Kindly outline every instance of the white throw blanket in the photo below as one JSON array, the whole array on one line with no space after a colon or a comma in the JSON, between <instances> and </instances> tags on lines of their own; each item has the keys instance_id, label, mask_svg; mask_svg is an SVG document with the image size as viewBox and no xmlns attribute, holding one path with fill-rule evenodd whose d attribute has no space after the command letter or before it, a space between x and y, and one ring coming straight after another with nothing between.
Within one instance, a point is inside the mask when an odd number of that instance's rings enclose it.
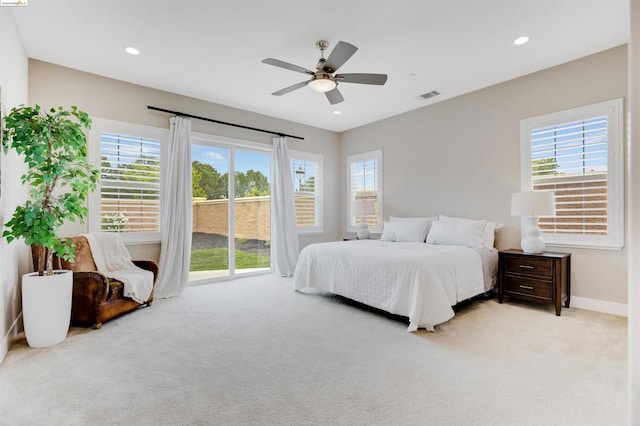
<instances>
[{"instance_id":1,"label":"white throw blanket","mask_svg":"<svg viewBox=\"0 0 640 426\"><path fill-rule=\"evenodd\" d=\"M136 266L132 261L129 253L118 234L112 233L91 233L82 235L87 238L98 271L108 277L121 281L124 285L124 296L128 297L139 303L145 303L151 294L154 280L153 272L142 269Z\"/></svg>"}]
</instances>

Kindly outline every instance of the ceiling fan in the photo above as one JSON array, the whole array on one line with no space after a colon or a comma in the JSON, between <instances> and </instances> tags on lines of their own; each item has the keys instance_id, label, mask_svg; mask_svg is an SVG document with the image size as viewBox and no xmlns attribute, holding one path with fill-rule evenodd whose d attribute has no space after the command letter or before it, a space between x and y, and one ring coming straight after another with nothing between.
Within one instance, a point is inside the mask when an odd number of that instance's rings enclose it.
<instances>
[{"instance_id":1,"label":"ceiling fan","mask_svg":"<svg viewBox=\"0 0 640 426\"><path fill-rule=\"evenodd\" d=\"M342 102L344 99L337 87L339 83L351 83L377 85L384 85L387 79L387 74L354 73L338 74L333 74L359 49L351 44L343 41L339 41L327 59L324 58L324 52L330 44L325 40L316 41L316 46L321 52L321 56L316 67L315 72L305 68L272 58L267 58L262 61L263 63L309 75L311 79L287 87L272 93L272 95L280 96L305 86L309 85L311 89L320 92L324 92L328 100L332 105Z\"/></svg>"}]
</instances>

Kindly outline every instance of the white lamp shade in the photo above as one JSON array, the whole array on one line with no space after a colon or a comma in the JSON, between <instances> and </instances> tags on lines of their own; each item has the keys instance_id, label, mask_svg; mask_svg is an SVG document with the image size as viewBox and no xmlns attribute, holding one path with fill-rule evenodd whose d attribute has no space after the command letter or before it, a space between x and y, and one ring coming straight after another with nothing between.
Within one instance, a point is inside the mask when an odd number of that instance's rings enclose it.
<instances>
[{"instance_id":1,"label":"white lamp shade","mask_svg":"<svg viewBox=\"0 0 640 426\"><path fill-rule=\"evenodd\" d=\"M511 206L511 216L555 216L555 201L554 192L550 191L531 191L529 192L512 193Z\"/></svg>"}]
</instances>

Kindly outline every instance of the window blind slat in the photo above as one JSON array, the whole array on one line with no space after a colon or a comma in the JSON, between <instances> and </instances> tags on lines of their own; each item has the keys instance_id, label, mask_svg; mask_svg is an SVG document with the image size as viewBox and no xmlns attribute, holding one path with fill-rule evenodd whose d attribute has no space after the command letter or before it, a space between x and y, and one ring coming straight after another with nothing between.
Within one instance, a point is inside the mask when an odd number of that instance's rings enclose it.
<instances>
[{"instance_id":1,"label":"window blind slat","mask_svg":"<svg viewBox=\"0 0 640 426\"><path fill-rule=\"evenodd\" d=\"M320 194L316 192L316 182L320 177L320 162L307 160L295 159L290 159L291 171L294 184L294 200L296 219L296 226L299 228L316 228L320 226L320 214L318 210L318 198Z\"/></svg>"},{"instance_id":2,"label":"window blind slat","mask_svg":"<svg viewBox=\"0 0 640 426\"><path fill-rule=\"evenodd\" d=\"M101 133L101 165L100 169L101 181L101 230L105 232L158 232L160 220L160 145L159 140L112 133Z\"/></svg>"},{"instance_id":3,"label":"window blind slat","mask_svg":"<svg viewBox=\"0 0 640 426\"><path fill-rule=\"evenodd\" d=\"M607 118L604 116L585 120L575 121L559 125L535 129L531 130L531 138L534 139L543 135L547 133L552 133L556 134L586 127L597 128L601 127L606 128L607 126Z\"/></svg>"},{"instance_id":4,"label":"window blind slat","mask_svg":"<svg viewBox=\"0 0 640 426\"><path fill-rule=\"evenodd\" d=\"M606 145L599 144L593 146L598 146L598 149L584 150L577 151L576 147L558 149L554 151L551 150L543 152L550 154L546 156L538 156L536 155L533 159L532 163L535 163L536 160L553 159L560 160L573 157L580 156L587 156L599 158L607 158L607 152Z\"/></svg>"},{"instance_id":5,"label":"window blind slat","mask_svg":"<svg viewBox=\"0 0 640 426\"><path fill-rule=\"evenodd\" d=\"M350 199L352 204L357 205L357 202L367 200L371 201L374 207L374 211L368 212L363 216L357 214L353 208L351 211L351 225L354 226L359 224L364 217L368 225L373 226L378 226L378 210L379 206L378 199L379 166L377 157L365 160L350 162L350 180L351 184L350 193Z\"/></svg>"},{"instance_id":6,"label":"window blind slat","mask_svg":"<svg viewBox=\"0 0 640 426\"><path fill-rule=\"evenodd\" d=\"M549 234L580 235L606 235L608 223L607 164L608 151L607 140L607 117L599 117L594 119L575 122L543 129L535 129L531 131L531 166L532 190L554 191L556 212L555 217L540 217L539 225L543 232Z\"/></svg>"}]
</instances>

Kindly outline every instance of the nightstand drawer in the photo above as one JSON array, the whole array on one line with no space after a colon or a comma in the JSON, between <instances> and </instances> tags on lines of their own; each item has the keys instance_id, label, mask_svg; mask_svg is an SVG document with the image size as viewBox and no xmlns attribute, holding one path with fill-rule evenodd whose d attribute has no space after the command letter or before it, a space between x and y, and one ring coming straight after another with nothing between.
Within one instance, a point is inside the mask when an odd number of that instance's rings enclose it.
<instances>
[{"instance_id":1,"label":"nightstand drawer","mask_svg":"<svg viewBox=\"0 0 640 426\"><path fill-rule=\"evenodd\" d=\"M514 273L539 276L542 277L552 278L553 272L553 259L542 259L520 256L510 256L505 259L505 267L507 273Z\"/></svg>"},{"instance_id":2,"label":"nightstand drawer","mask_svg":"<svg viewBox=\"0 0 640 426\"><path fill-rule=\"evenodd\" d=\"M513 293L551 300L552 298L552 285L553 284L534 280L530 280L517 277L507 276L505 279L505 289L506 293Z\"/></svg>"}]
</instances>

